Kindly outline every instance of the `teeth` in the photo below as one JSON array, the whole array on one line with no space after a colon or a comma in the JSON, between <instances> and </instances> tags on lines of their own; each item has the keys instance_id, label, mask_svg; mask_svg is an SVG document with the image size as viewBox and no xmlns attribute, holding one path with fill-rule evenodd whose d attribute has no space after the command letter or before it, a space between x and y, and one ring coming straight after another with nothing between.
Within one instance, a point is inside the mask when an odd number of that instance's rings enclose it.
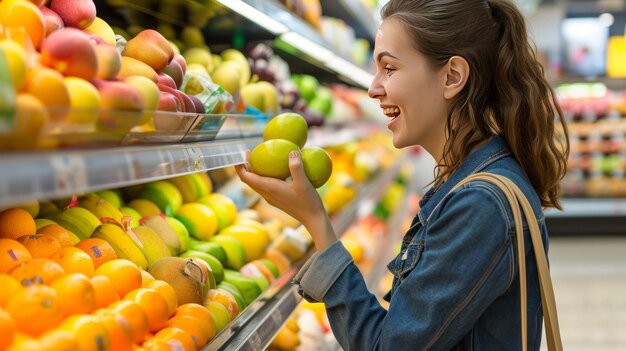
<instances>
[{"instance_id":1,"label":"teeth","mask_svg":"<svg viewBox=\"0 0 626 351\"><path fill-rule=\"evenodd\" d=\"M393 108L387 108L383 109L384 114L389 115L393 114L397 114L401 112L400 111L399 108L395 107L391 107Z\"/></svg>"}]
</instances>

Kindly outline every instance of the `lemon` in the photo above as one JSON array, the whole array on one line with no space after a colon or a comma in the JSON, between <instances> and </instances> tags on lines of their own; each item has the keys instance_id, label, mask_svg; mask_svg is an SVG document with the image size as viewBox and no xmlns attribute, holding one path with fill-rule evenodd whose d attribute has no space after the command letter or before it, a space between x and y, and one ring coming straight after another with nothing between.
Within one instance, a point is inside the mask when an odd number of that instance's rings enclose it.
<instances>
[{"instance_id":1,"label":"lemon","mask_svg":"<svg viewBox=\"0 0 626 351\"><path fill-rule=\"evenodd\" d=\"M24 85L26 74L26 54L23 48L16 42L9 40L0 40L0 50L7 60L11 79L15 90L19 90Z\"/></svg>"},{"instance_id":2,"label":"lemon","mask_svg":"<svg viewBox=\"0 0 626 351\"><path fill-rule=\"evenodd\" d=\"M98 117L97 112L101 105L100 95L97 89L88 81L77 77L68 77L64 80L70 96L70 106L72 110L67 116L67 120L71 122L85 124L94 124Z\"/></svg>"}]
</instances>

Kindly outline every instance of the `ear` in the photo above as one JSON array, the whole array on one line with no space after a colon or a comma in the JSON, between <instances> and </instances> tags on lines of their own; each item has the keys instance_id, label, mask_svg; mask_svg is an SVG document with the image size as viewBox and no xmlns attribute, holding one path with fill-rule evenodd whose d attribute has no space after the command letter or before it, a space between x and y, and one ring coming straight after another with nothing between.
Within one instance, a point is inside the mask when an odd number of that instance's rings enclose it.
<instances>
[{"instance_id":1,"label":"ear","mask_svg":"<svg viewBox=\"0 0 626 351\"><path fill-rule=\"evenodd\" d=\"M457 56L452 56L444 67L446 78L446 82L444 88L444 98L449 100L455 97L464 87L468 79L470 71L469 64L463 57Z\"/></svg>"}]
</instances>

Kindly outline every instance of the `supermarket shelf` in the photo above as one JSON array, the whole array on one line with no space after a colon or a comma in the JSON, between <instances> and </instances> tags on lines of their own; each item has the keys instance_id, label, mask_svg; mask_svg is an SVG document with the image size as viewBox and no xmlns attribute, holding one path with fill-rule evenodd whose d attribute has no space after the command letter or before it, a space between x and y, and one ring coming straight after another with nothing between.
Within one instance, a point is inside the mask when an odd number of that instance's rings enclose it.
<instances>
[{"instance_id":1,"label":"supermarket shelf","mask_svg":"<svg viewBox=\"0 0 626 351\"><path fill-rule=\"evenodd\" d=\"M562 201L563 211L559 211L552 209L546 211L546 223L550 235L555 236L574 236L605 235L626 235L626 199L615 198L611 199L587 198L564 198Z\"/></svg>"},{"instance_id":2,"label":"supermarket shelf","mask_svg":"<svg viewBox=\"0 0 626 351\"><path fill-rule=\"evenodd\" d=\"M87 150L61 150L46 152L20 153L10 153L0 156L0 205L15 205L35 199L51 199L63 197L78 193L95 191L147 182L200 171L215 169L242 163L245 159L245 150L251 149L262 141L258 136L236 139L197 143L153 146L140 146Z\"/></svg>"},{"instance_id":3,"label":"supermarket shelf","mask_svg":"<svg viewBox=\"0 0 626 351\"><path fill-rule=\"evenodd\" d=\"M260 27L262 29L276 36L277 47L285 49L291 54L313 65L335 74L344 82L364 88L368 88L372 79L373 75L364 68L357 65L340 55L321 37L319 33L303 20L274 0L215 0L223 6Z\"/></svg>"},{"instance_id":4,"label":"supermarket shelf","mask_svg":"<svg viewBox=\"0 0 626 351\"><path fill-rule=\"evenodd\" d=\"M403 198L393 214L388 220L388 227L387 231L389 235L387 244L381 250L377 251L377 256L373 259L372 269L366 277L366 282L369 290L380 296L384 296L388 291L380 291L379 282L387 271L387 265L395 256L394 252L395 244L401 242L404 235L403 226L407 218L413 214L409 213L409 201L411 197L418 193L421 186L416 176L410 176Z\"/></svg>"},{"instance_id":5,"label":"supermarket shelf","mask_svg":"<svg viewBox=\"0 0 626 351\"><path fill-rule=\"evenodd\" d=\"M379 123L365 122L350 122L349 125L343 124L332 124L328 123L323 126L309 129L309 136L305 147L313 146L322 147L326 147L344 144L354 141L361 140L375 132L383 130L384 125Z\"/></svg>"},{"instance_id":6,"label":"supermarket shelf","mask_svg":"<svg viewBox=\"0 0 626 351\"><path fill-rule=\"evenodd\" d=\"M582 217L626 217L626 199L577 198L564 198L562 201L563 211L560 211L552 209L546 211L546 217L567 217L571 218Z\"/></svg>"},{"instance_id":7,"label":"supermarket shelf","mask_svg":"<svg viewBox=\"0 0 626 351\"><path fill-rule=\"evenodd\" d=\"M314 252L313 247L302 259L286 272L266 291L206 346L202 351L248 350L252 351L263 350L267 347L302 299L296 292L296 288L291 281L302 265ZM362 215L370 213L376 203L384 193L385 190L398 174L407 156L403 155L399 157L392 166L378 174L374 179L361 187L357 196L348 207L332 218L333 226L338 237L342 236L345 231Z\"/></svg>"},{"instance_id":8,"label":"supermarket shelf","mask_svg":"<svg viewBox=\"0 0 626 351\"><path fill-rule=\"evenodd\" d=\"M360 0L322 0L321 3L322 7L322 11L324 15L343 19L348 25L354 29L357 37L366 39L373 43L377 30L377 25L375 20L370 11L363 4Z\"/></svg>"},{"instance_id":9,"label":"supermarket shelf","mask_svg":"<svg viewBox=\"0 0 626 351\"><path fill-rule=\"evenodd\" d=\"M376 178L372 181L365 184L358 189L357 195L350 206L342 211L336 216L332 220L333 227L336 233L339 237L357 220L373 212L377 202L384 194L386 190L395 179L401 169L402 165L406 163L408 157L407 154L402 154L391 167L385 170Z\"/></svg>"}]
</instances>

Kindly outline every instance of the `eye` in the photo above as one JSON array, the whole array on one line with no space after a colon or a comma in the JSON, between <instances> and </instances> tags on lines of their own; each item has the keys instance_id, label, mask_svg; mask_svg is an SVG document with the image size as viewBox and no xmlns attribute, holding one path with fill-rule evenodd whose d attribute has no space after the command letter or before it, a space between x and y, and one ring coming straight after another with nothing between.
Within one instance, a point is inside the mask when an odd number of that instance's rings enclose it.
<instances>
[{"instance_id":1,"label":"eye","mask_svg":"<svg viewBox=\"0 0 626 351\"><path fill-rule=\"evenodd\" d=\"M389 66L385 66L384 69L386 74L389 75L394 71L395 71L395 69Z\"/></svg>"}]
</instances>

